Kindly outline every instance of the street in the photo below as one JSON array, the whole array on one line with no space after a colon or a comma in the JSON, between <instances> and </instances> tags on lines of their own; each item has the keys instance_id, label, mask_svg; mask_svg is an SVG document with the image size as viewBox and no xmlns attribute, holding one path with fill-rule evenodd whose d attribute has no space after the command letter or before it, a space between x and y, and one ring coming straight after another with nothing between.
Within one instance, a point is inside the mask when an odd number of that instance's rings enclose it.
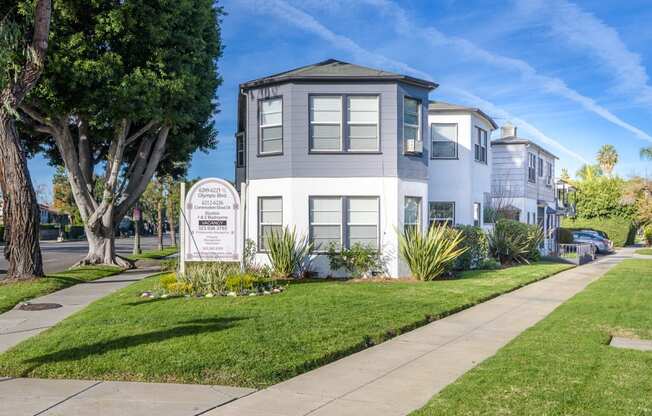
<instances>
[{"instance_id":1,"label":"street","mask_svg":"<svg viewBox=\"0 0 652 416\"><path fill-rule=\"evenodd\" d=\"M58 242L50 241L41 241L41 250L43 258L44 272L51 273L61 271L67 269L81 259L87 252L87 240ZM116 247L118 254L127 255L132 254L133 244L133 238L124 238L116 239ZM157 239L152 235L147 237L141 237L141 246L142 250L147 250L156 249L157 245ZM4 275L7 269L8 264L4 256L0 256L0 276ZM164 244L168 247L171 243L167 235L164 238Z\"/></svg>"}]
</instances>

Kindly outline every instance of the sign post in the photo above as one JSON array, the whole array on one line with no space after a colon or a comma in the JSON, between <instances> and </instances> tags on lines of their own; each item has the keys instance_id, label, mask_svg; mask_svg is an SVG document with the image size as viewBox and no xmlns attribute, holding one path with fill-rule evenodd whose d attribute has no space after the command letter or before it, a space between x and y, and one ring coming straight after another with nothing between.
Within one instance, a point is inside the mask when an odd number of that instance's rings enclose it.
<instances>
[{"instance_id":1,"label":"sign post","mask_svg":"<svg viewBox=\"0 0 652 416\"><path fill-rule=\"evenodd\" d=\"M189 191L182 208L182 220L186 228L182 234L182 247L181 254L184 261L211 261L242 262L242 231L240 211L240 198L237 192L229 182L218 178L207 178L196 183Z\"/></svg>"},{"instance_id":2,"label":"sign post","mask_svg":"<svg viewBox=\"0 0 652 416\"><path fill-rule=\"evenodd\" d=\"M186 229L186 224L184 211L185 203L185 198L186 194L185 189L185 180L180 183L180 210L179 221L180 245L181 249L179 252L179 272L182 277L185 273L185 257L184 253Z\"/></svg>"}]
</instances>

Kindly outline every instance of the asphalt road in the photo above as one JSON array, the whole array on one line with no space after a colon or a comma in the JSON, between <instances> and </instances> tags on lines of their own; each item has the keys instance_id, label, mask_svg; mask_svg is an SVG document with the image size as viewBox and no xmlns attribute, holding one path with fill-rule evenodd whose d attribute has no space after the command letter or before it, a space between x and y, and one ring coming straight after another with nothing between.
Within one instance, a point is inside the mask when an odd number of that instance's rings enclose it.
<instances>
[{"instance_id":1,"label":"asphalt road","mask_svg":"<svg viewBox=\"0 0 652 416\"><path fill-rule=\"evenodd\" d=\"M67 269L81 259L87 253L88 247L86 240L82 241L69 241L65 242L41 241L41 248L43 259L45 273L51 273L61 271ZM116 240L116 249L119 254L127 255L132 253L133 245L133 238L122 238ZM142 250L156 249L157 246L156 237L141 237L141 246ZM0 275L6 274L7 261L0 252ZM169 245L171 242L166 234L164 237L164 244Z\"/></svg>"}]
</instances>

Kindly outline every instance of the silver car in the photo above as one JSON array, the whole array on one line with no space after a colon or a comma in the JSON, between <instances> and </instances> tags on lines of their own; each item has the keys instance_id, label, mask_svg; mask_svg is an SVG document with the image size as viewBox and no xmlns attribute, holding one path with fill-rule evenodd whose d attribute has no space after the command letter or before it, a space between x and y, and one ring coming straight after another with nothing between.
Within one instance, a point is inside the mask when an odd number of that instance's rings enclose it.
<instances>
[{"instance_id":1,"label":"silver car","mask_svg":"<svg viewBox=\"0 0 652 416\"><path fill-rule=\"evenodd\" d=\"M588 231L578 231L572 233L574 243L591 244L597 253L603 254L604 253L610 253L613 249L613 243L596 232L586 230Z\"/></svg>"}]
</instances>

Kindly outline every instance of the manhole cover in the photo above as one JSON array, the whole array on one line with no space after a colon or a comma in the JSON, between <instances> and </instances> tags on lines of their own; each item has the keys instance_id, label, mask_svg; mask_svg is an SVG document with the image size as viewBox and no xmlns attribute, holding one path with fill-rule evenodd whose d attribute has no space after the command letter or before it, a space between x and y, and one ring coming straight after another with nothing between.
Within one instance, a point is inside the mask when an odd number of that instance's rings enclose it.
<instances>
[{"instance_id":1,"label":"manhole cover","mask_svg":"<svg viewBox=\"0 0 652 416\"><path fill-rule=\"evenodd\" d=\"M62 305L55 303L25 303L21 305L20 305L18 309L28 311L39 311L59 308L63 306Z\"/></svg>"}]
</instances>

